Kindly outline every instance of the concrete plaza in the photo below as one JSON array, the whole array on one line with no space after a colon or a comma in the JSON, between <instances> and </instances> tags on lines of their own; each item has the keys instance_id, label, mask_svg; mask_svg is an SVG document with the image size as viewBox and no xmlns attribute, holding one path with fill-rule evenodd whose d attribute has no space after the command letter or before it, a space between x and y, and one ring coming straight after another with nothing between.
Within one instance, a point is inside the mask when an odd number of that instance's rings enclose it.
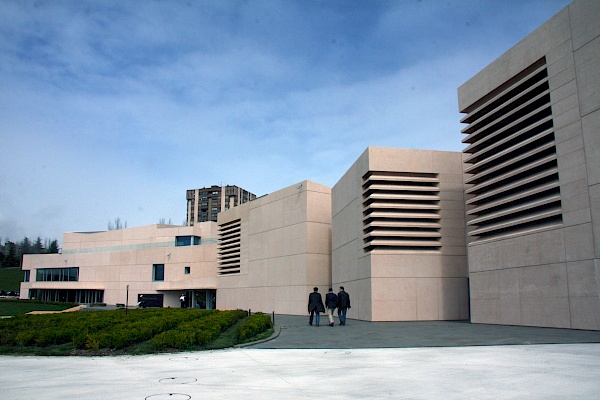
<instances>
[{"instance_id":1,"label":"concrete plaza","mask_svg":"<svg viewBox=\"0 0 600 400\"><path fill-rule=\"evenodd\" d=\"M0 357L0 397L4 400L39 399L146 399L150 400L209 399L286 399L309 398L347 399L353 398L438 399L598 399L600 392L600 332L555 329L477 325L461 322L376 323L350 320L346 326L308 326L307 318L276 315L276 336L271 340L245 347L226 350L135 356L95 357Z\"/></svg>"}]
</instances>

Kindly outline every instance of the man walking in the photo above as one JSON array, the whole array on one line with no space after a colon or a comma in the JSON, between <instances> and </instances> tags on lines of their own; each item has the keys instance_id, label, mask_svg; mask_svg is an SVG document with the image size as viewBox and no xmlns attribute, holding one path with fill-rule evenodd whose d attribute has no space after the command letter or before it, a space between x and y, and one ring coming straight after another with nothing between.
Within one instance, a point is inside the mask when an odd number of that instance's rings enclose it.
<instances>
[{"instance_id":1,"label":"man walking","mask_svg":"<svg viewBox=\"0 0 600 400\"><path fill-rule=\"evenodd\" d=\"M346 317L347 309L351 308L350 303L350 299L349 294L345 291L343 286L340 286L338 296L337 294L338 300L338 315L340 319L340 325L346 325Z\"/></svg>"},{"instance_id":2,"label":"man walking","mask_svg":"<svg viewBox=\"0 0 600 400\"><path fill-rule=\"evenodd\" d=\"M324 312L325 310L324 304L323 304L321 295L318 291L318 287L314 287L312 293L310 293L308 301L308 311L310 314L309 321L309 325L313 325L313 316L317 315L315 321L317 326L319 326L320 320L320 312Z\"/></svg>"},{"instance_id":3,"label":"man walking","mask_svg":"<svg viewBox=\"0 0 600 400\"><path fill-rule=\"evenodd\" d=\"M338 300L338 296L333 293L333 289L329 287L329 292L327 293L326 298L325 304L327 309L327 313L329 320L329 326L333 327L334 323L333 312L337 306Z\"/></svg>"}]
</instances>

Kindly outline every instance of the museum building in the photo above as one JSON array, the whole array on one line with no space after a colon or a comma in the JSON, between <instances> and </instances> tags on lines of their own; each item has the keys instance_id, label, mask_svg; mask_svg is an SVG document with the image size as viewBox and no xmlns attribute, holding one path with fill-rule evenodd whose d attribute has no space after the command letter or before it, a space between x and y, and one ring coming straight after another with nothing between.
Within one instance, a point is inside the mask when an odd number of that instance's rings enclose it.
<instances>
[{"instance_id":1,"label":"museum building","mask_svg":"<svg viewBox=\"0 0 600 400\"><path fill-rule=\"evenodd\" d=\"M156 225L103 232L64 234L62 254L24 256L25 281L21 287L21 298L76 301L81 303L132 304L143 295L153 306L179 307L179 296L185 292L188 306L201 308L240 309L305 316L307 296L316 285L322 292L343 285L352 297L351 318L372 321L463 320L482 323L600 330L600 0L576 0L460 87L458 91L459 112L464 113L464 151L456 152L368 147L332 188L307 180L218 212L216 221L201 222L191 226Z\"/></svg>"}]
</instances>

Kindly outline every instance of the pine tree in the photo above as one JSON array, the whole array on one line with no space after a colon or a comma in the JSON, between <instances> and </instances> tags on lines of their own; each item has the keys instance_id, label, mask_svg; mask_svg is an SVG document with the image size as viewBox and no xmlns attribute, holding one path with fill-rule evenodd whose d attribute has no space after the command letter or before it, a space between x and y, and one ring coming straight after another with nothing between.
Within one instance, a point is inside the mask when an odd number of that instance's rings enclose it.
<instances>
[{"instance_id":1,"label":"pine tree","mask_svg":"<svg viewBox=\"0 0 600 400\"><path fill-rule=\"evenodd\" d=\"M46 253L50 254L54 254L59 253L59 250L58 241L55 239L51 241L47 249Z\"/></svg>"},{"instance_id":2,"label":"pine tree","mask_svg":"<svg viewBox=\"0 0 600 400\"><path fill-rule=\"evenodd\" d=\"M38 236L36 240L33 245L33 253L36 254L40 254L44 253L45 248L44 247L41 237Z\"/></svg>"}]
</instances>

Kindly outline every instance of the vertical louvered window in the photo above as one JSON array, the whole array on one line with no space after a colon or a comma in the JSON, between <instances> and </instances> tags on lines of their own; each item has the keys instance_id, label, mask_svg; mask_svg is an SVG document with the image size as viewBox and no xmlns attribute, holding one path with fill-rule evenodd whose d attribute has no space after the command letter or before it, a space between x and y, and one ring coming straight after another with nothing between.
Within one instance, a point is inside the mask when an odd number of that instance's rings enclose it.
<instances>
[{"instance_id":1,"label":"vertical louvered window","mask_svg":"<svg viewBox=\"0 0 600 400\"><path fill-rule=\"evenodd\" d=\"M219 268L218 275L239 274L240 272L240 240L241 224L239 219L219 225L219 243L218 248Z\"/></svg>"},{"instance_id":2,"label":"vertical louvered window","mask_svg":"<svg viewBox=\"0 0 600 400\"><path fill-rule=\"evenodd\" d=\"M465 163L468 225L470 241L481 241L545 228L562 223L562 218L556 152L548 78L545 59L541 59L509 81L474 104L461 122L469 124L462 132L468 136L462 141L468 144L464 151Z\"/></svg>"},{"instance_id":3,"label":"vertical louvered window","mask_svg":"<svg viewBox=\"0 0 600 400\"><path fill-rule=\"evenodd\" d=\"M436 174L384 172L371 171L363 177L363 247L365 252L380 251L439 251L441 245L439 180Z\"/></svg>"}]
</instances>

